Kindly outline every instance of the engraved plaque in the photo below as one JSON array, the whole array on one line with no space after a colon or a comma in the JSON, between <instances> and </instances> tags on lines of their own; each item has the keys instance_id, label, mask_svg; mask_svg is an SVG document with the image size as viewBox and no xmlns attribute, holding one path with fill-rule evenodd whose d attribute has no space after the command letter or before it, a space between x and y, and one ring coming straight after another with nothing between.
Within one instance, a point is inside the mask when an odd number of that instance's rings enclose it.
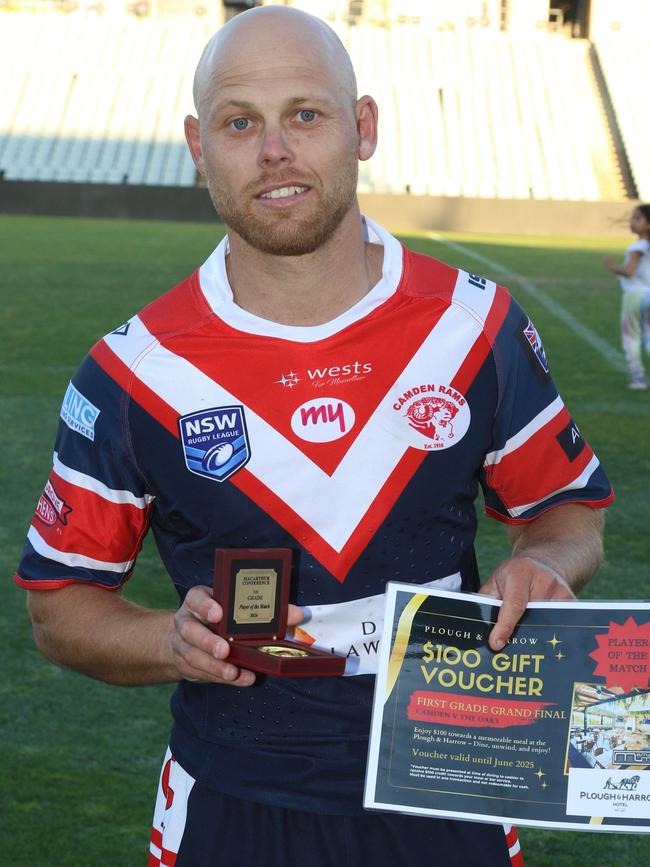
<instances>
[{"instance_id":1,"label":"engraved plaque","mask_svg":"<svg viewBox=\"0 0 650 867\"><path fill-rule=\"evenodd\" d=\"M234 575L234 586L233 619L236 624L268 624L272 622L275 616L278 575L277 571L271 567L264 568L239 568Z\"/></svg>"}]
</instances>

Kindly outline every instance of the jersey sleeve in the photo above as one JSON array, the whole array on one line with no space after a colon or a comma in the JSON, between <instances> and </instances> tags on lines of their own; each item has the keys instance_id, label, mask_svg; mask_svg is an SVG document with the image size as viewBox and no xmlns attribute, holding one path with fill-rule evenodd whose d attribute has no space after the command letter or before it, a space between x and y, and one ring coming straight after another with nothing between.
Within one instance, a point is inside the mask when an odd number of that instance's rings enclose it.
<instances>
[{"instance_id":1,"label":"jersey sleeve","mask_svg":"<svg viewBox=\"0 0 650 867\"><path fill-rule=\"evenodd\" d=\"M126 395L101 369L89 355L69 383L62 403L51 472L38 501L33 519L29 528L15 580L20 586L31 589L54 589L73 583L93 584L108 589L117 589L129 578L148 527L153 499L130 454L126 420L122 417Z\"/></svg>"},{"instance_id":2,"label":"jersey sleeve","mask_svg":"<svg viewBox=\"0 0 650 867\"><path fill-rule=\"evenodd\" d=\"M526 522L559 503L578 502L594 508L604 507L613 501L614 495L603 468L564 404L552 380L548 361L540 336L531 320L512 299L508 313L492 345L499 384L499 397L493 424L491 447L485 458L480 480L484 492L486 513L507 523Z\"/></svg>"}]
</instances>

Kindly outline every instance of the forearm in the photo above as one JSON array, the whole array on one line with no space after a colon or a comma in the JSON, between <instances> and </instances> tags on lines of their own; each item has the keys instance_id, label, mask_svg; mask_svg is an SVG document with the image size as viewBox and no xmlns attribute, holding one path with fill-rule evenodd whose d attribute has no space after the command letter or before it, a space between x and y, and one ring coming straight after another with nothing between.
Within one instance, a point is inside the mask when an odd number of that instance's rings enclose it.
<instances>
[{"instance_id":1,"label":"forearm","mask_svg":"<svg viewBox=\"0 0 650 867\"><path fill-rule=\"evenodd\" d=\"M609 270L617 276L621 276L630 277L634 275L636 269L630 268L628 266L620 265L609 265Z\"/></svg>"},{"instance_id":2,"label":"forearm","mask_svg":"<svg viewBox=\"0 0 650 867\"><path fill-rule=\"evenodd\" d=\"M82 585L71 585L60 590L48 591L31 591L29 599L35 642L45 657L56 664L113 684L128 685L143 685L176 681L181 677L173 661L171 642L174 625L174 612L145 609L132 603L113 592Z\"/></svg>"},{"instance_id":3,"label":"forearm","mask_svg":"<svg viewBox=\"0 0 650 867\"><path fill-rule=\"evenodd\" d=\"M587 583L600 567L603 557L603 544L602 540L604 517L604 511L577 504L566 504L550 510L531 523L513 528L510 533L514 557L528 557L559 574L576 594Z\"/></svg>"}]
</instances>

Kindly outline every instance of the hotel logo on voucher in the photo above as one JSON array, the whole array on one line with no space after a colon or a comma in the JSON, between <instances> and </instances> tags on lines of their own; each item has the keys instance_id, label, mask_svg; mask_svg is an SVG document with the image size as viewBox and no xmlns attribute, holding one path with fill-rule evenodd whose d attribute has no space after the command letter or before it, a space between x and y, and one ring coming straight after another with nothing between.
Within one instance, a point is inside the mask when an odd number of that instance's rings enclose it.
<instances>
[{"instance_id":1,"label":"hotel logo on voucher","mask_svg":"<svg viewBox=\"0 0 650 867\"><path fill-rule=\"evenodd\" d=\"M430 451L448 448L459 442L468 430L471 419L471 413L464 395L449 385L426 383L415 385L403 391L393 403L392 408L404 422L411 444L417 448Z\"/></svg>"},{"instance_id":2,"label":"hotel logo on voucher","mask_svg":"<svg viewBox=\"0 0 650 867\"><path fill-rule=\"evenodd\" d=\"M567 795L567 814L582 816L595 816L629 818L647 818L650 810L650 778L647 770L582 768L570 768Z\"/></svg>"}]
</instances>

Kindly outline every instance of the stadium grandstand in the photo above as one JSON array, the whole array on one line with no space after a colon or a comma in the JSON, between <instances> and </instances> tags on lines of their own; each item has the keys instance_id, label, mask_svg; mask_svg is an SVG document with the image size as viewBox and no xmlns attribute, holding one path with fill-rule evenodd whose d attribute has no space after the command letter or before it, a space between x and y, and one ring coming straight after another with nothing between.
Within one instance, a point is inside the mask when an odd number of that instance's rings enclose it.
<instances>
[{"instance_id":1,"label":"stadium grandstand","mask_svg":"<svg viewBox=\"0 0 650 867\"><path fill-rule=\"evenodd\" d=\"M359 187L362 194L480 200L614 203L650 198L649 119L645 104L645 64L650 48L650 4L645 0L551 0L298 0L288 3L327 20L348 48L358 74L360 92L372 93L380 104L380 146L373 160L361 165ZM0 0L0 74L5 83L0 109L0 211L12 182L74 184L193 189L200 183L183 139L183 117L192 110L192 72L206 40L230 16L259 3L199 0Z\"/></svg>"}]
</instances>

